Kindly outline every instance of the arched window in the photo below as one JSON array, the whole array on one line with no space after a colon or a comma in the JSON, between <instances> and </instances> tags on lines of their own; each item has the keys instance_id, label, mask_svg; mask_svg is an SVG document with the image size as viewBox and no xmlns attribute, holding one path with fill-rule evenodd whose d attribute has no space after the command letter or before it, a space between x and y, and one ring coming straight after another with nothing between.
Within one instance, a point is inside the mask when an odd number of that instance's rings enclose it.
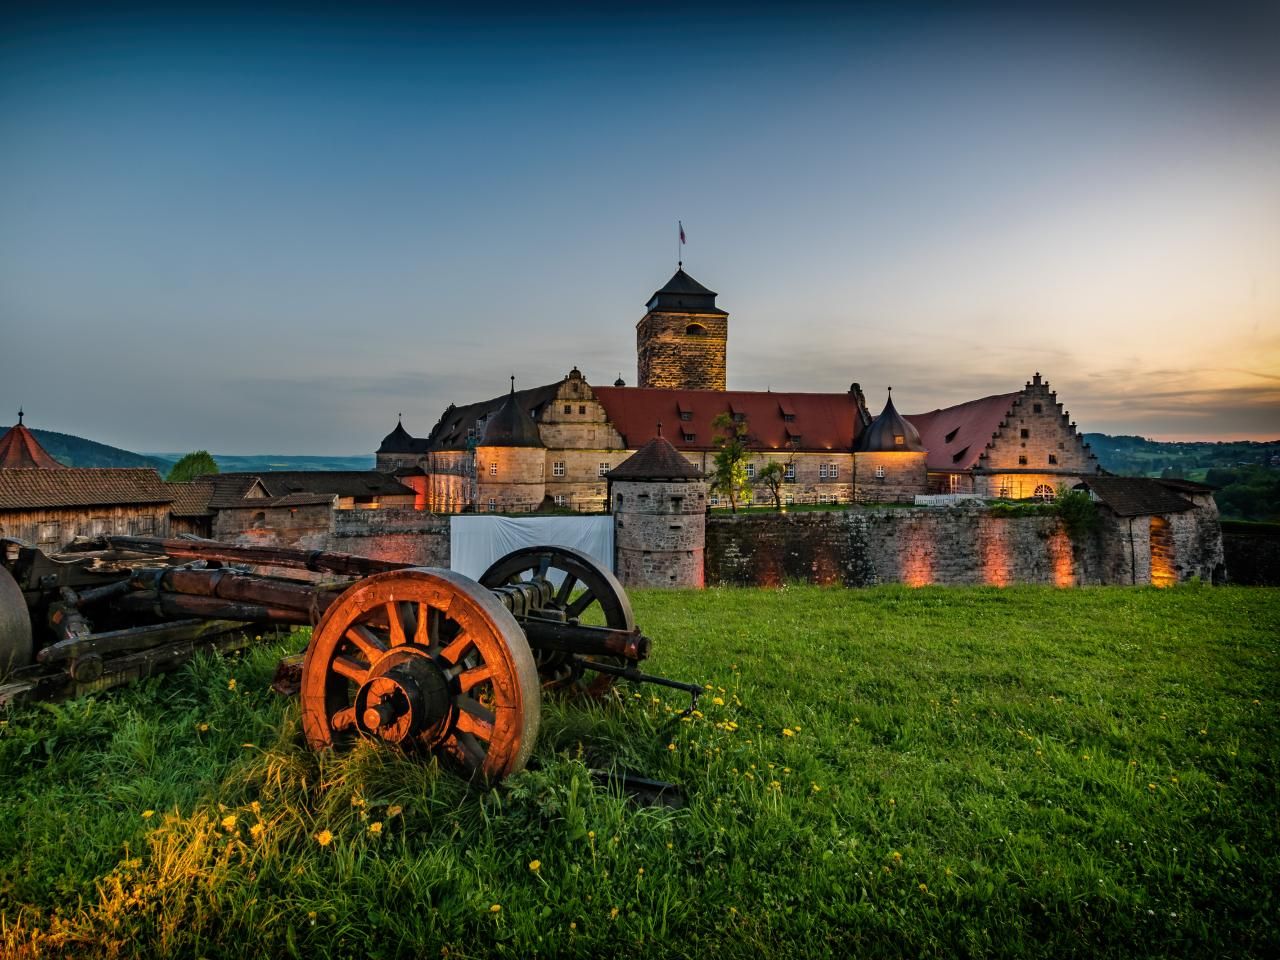
<instances>
[{"instance_id":1,"label":"arched window","mask_svg":"<svg viewBox=\"0 0 1280 960\"><path fill-rule=\"evenodd\" d=\"M1047 484L1040 484L1035 488L1034 497L1045 502L1052 502L1055 498L1055 491L1053 487Z\"/></svg>"},{"instance_id":2,"label":"arched window","mask_svg":"<svg viewBox=\"0 0 1280 960\"><path fill-rule=\"evenodd\" d=\"M685 335L694 336L707 336L707 329L701 324L697 323L691 323L686 328Z\"/></svg>"},{"instance_id":3,"label":"arched window","mask_svg":"<svg viewBox=\"0 0 1280 960\"><path fill-rule=\"evenodd\" d=\"M263 529L266 525L266 513L261 511L254 514L252 525L254 529Z\"/></svg>"}]
</instances>

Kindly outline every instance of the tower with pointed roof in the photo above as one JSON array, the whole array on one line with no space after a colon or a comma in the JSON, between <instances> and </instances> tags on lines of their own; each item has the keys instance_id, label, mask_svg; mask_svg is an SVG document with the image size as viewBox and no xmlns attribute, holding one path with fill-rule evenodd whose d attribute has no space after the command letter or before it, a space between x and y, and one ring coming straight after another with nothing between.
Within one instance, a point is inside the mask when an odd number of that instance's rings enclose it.
<instances>
[{"instance_id":1,"label":"tower with pointed roof","mask_svg":"<svg viewBox=\"0 0 1280 960\"><path fill-rule=\"evenodd\" d=\"M728 313L716 307L716 294L689 276L681 266L665 285L654 293L647 304L647 312L637 325L638 387L645 388L726 390L726 360Z\"/></svg>"},{"instance_id":2,"label":"tower with pointed roof","mask_svg":"<svg viewBox=\"0 0 1280 960\"><path fill-rule=\"evenodd\" d=\"M539 509L545 495L545 447L537 426L515 390L513 376L510 392L499 408L487 419L479 443L475 446L476 510L483 512L529 512Z\"/></svg>"},{"instance_id":3,"label":"tower with pointed roof","mask_svg":"<svg viewBox=\"0 0 1280 960\"><path fill-rule=\"evenodd\" d=\"M858 437L854 446L854 499L861 502L914 502L915 495L928 493L927 451L916 428L895 409L890 388L885 408Z\"/></svg>"},{"instance_id":4,"label":"tower with pointed roof","mask_svg":"<svg viewBox=\"0 0 1280 960\"><path fill-rule=\"evenodd\" d=\"M24 412L21 408L18 412L18 423L13 426L0 437L0 469L64 469L63 465L53 458L43 447L23 422Z\"/></svg>"}]
</instances>

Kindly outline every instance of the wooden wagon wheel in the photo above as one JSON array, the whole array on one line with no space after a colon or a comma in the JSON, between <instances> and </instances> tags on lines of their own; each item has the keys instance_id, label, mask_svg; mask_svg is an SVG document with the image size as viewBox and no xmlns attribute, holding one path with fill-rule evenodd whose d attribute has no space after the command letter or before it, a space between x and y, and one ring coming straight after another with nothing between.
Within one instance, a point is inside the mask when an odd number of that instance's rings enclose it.
<instances>
[{"instance_id":1,"label":"wooden wagon wheel","mask_svg":"<svg viewBox=\"0 0 1280 960\"><path fill-rule=\"evenodd\" d=\"M4 680L12 670L29 665L32 661L33 646L31 621L24 594L13 577L6 568L0 566L0 680Z\"/></svg>"},{"instance_id":2,"label":"wooden wagon wheel","mask_svg":"<svg viewBox=\"0 0 1280 960\"><path fill-rule=\"evenodd\" d=\"M361 736L433 752L457 767L464 776L495 782L524 768L535 741L540 717L540 692L536 668L522 628L490 591L460 574L435 568L412 568L371 576L352 586L330 605L315 629L304 660L301 691L302 723L308 741L314 749L341 748Z\"/></svg>"},{"instance_id":3,"label":"wooden wagon wheel","mask_svg":"<svg viewBox=\"0 0 1280 960\"><path fill-rule=\"evenodd\" d=\"M564 575L551 603L552 608L563 611L567 622L578 622L586 613L595 612L603 617L605 626L613 629L630 631L635 629L634 615L625 590L614 574L585 552L561 546L537 546L516 550L494 562L480 577L479 582L486 587L492 588L549 576L555 570ZM592 698L600 698L609 691L616 679L613 675L592 671L588 677L566 653L555 651L536 651L535 658L544 689ZM603 656L596 659L609 664L625 667L631 663L625 657Z\"/></svg>"}]
</instances>

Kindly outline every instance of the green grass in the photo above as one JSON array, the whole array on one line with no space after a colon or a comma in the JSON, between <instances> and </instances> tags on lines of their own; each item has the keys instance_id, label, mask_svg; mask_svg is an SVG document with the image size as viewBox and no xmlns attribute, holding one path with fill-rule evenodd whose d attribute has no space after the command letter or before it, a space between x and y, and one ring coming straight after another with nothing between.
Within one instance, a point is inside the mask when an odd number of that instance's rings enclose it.
<instances>
[{"instance_id":1,"label":"green grass","mask_svg":"<svg viewBox=\"0 0 1280 960\"><path fill-rule=\"evenodd\" d=\"M791 588L636 594L637 619L655 640L653 672L709 683L700 716L680 721L681 697L646 687L598 707L547 705L533 769L491 792L473 792L444 772L371 746L340 757L313 755L300 746L297 706L267 691L276 657L298 637L236 659L202 659L183 672L104 697L12 714L0 732L0 957L170 956L451 957L1266 956L1278 953L1280 591L1259 589L836 589ZM684 786L685 809L640 808L591 783L588 766L610 762Z\"/></svg>"}]
</instances>

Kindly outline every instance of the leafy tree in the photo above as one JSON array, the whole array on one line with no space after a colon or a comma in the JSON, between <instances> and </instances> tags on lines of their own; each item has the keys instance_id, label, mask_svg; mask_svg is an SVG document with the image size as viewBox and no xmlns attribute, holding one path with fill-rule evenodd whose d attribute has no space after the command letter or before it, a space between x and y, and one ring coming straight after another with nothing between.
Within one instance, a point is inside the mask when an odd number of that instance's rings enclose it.
<instances>
[{"instance_id":1,"label":"leafy tree","mask_svg":"<svg viewBox=\"0 0 1280 960\"><path fill-rule=\"evenodd\" d=\"M185 455L174 464L166 478L166 482L189 482L201 476L219 474L219 468L215 460L207 451L199 450Z\"/></svg>"},{"instance_id":2,"label":"leafy tree","mask_svg":"<svg viewBox=\"0 0 1280 960\"><path fill-rule=\"evenodd\" d=\"M781 512L783 508L782 504L781 489L785 481L786 467L782 461L773 460L764 465L757 474L757 483L768 489L774 501L775 509Z\"/></svg>"},{"instance_id":3,"label":"leafy tree","mask_svg":"<svg viewBox=\"0 0 1280 960\"><path fill-rule=\"evenodd\" d=\"M729 499L732 512L736 513L738 500L743 497L748 488L746 469L748 427L745 421L736 421L727 413L721 413L712 422L713 428L719 431L714 441L717 449L714 459L714 469L711 480L711 492Z\"/></svg>"}]
</instances>

